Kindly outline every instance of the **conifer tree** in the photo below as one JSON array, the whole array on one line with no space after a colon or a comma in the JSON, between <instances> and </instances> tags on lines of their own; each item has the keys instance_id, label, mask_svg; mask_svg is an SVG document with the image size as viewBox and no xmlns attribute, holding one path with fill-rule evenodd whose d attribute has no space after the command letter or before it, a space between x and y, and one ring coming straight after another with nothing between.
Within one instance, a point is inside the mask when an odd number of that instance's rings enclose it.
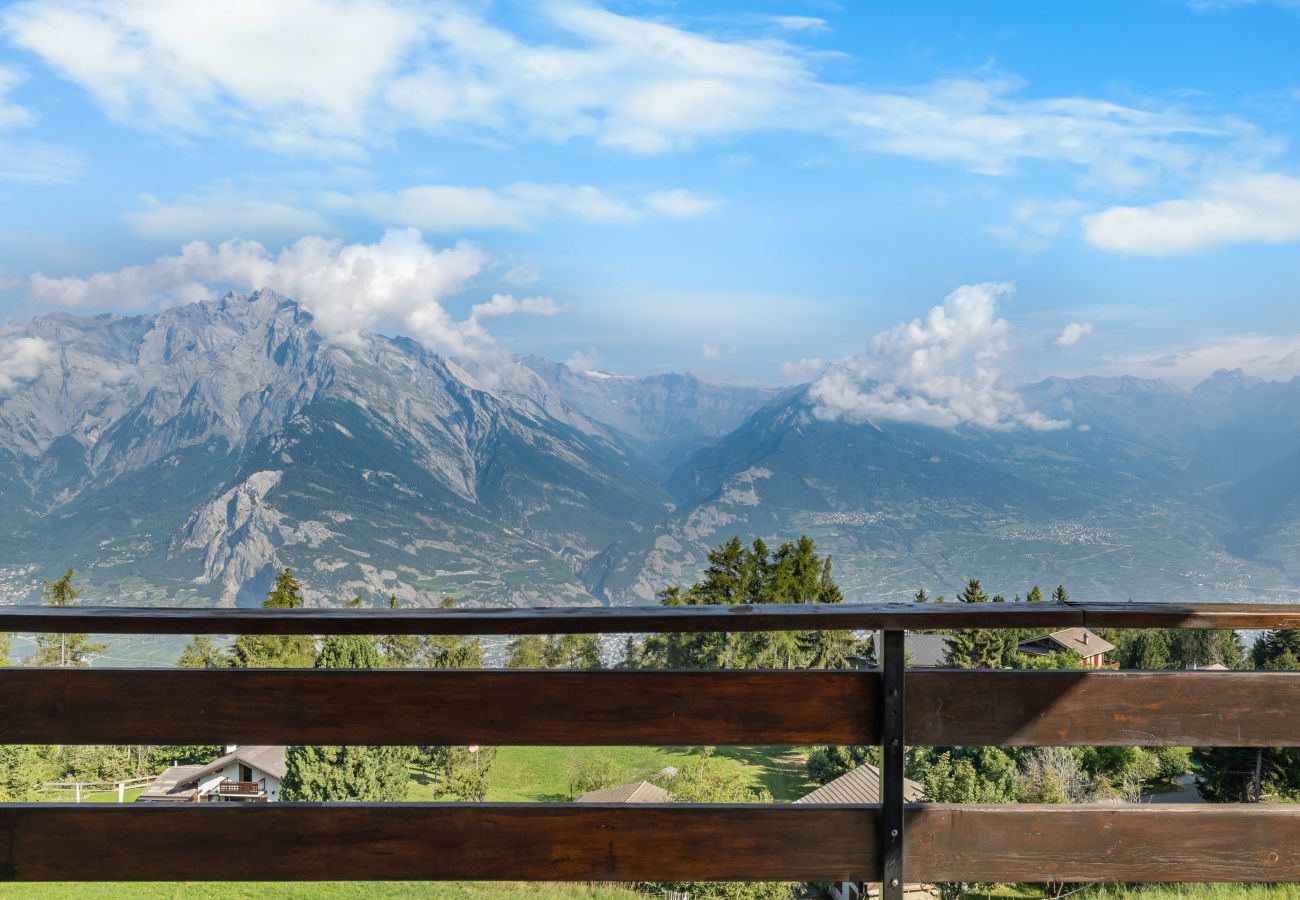
<instances>
[{"instance_id":1,"label":"conifer tree","mask_svg":"<svg viewBox=\"0 0 1300 900\"><path fill-rule=\"evenodd\" d=\"M89 667L92 658L105 652L107 644L90 642L90 635L86 633L42 634L37 636L35 650L23 662L29 666L52 667ZM81 593L73 586L74 570L69 569L61 578L53 582L45 582L43 589L43 599L48 606L72 607Z\"/></svg>"},{"instance_id":2,"label":"conifer tree","mask_svg":"<svg viewBox=\"0 0 1300 900\"><path fill-rule=\"evenodd\" d=\"M234 659L227 650L217 645L210 635L197 635L185 646L175 665L180 668L225 668L234 666Z\"/></svg>"},{"instance_id":3,"label":"conifer tree","mask_svg":"<svg viewBox=\"0 0 1300 900\"><path fill-rule=\"evenodd\" d=\"M309 746L293 745L286 750L286 775L282 785L282 797L286 800L315 801L399 801L405 799L409 785L407 766L410 754L406 748L378 746ZM383 660L373 642L366 637L346 635L326 638L315 661L315 668L383 668Z\"/></svg>"},{"instance_id":4,"label":"conifer tree","mask_svg":"<svg viewBox=\"0 0 1300 900\"><path fill-rule=\"evenodd\" d=\"M953 632L950 640L947 661L948 665L957 668L1000 668L1007 664L1008 658L1014 651L1013 637L995 630L979 629L966 629ZM978 579L971 578L959 598L964 603L985 603L990 601Z\"/></svg>"},{"instance_id":5,"label":"conifer tree","mask_svg":"<svg viewBox=\"0 0 1300 900\"><path fill-rule=\"evenodd\" d=\"M314 665L316 654L316 639L309 635L242 635L234 641L233 652L236 667L245 668L308 668ZM262 608L287 609L301 608L304 602L301 585L287 567L277 577L275 584L262 604Z\"/></svg>"},{"instance_id":6,"label":"conifer tree","mask_svg":"<svg viewBox=\"0 0 1300 900\"><path fill-rule=\"evenodd\" d=\"M1164 632L1153 629L1140 631L1124 646L1121 661L1122 668L1135 669L1165 669L1170 667L1170 660L1168 640Z\"/></svg>"},{"instance_id":7,"label":"conifer tree","mask_svg":"<svg viewBox=\"0 0 1300 900\"><path fill-rule=\"evenodd\" d=\"M543 651L543 666L549 669L603 669L600 644L596 635L588 634L566 634L548 638Z\"/></svg>"},{"instance_id":8,"label":"conifer tree","mask_svg":"<svg viewBox=\"0 0 1300 900\"><path fill-rule=\"evenodd\" d=\"M1038 585L1034 585L1027 593L1025 598L1026 602L1033 603L1038 603L1043 601L1043 595Z\"/></svg>"},{"instance_id":9,"label":"conifer tree","mask_svg":"<svg viewBox=\"0 0 1300 900\"><path fill-rule=\"evenodd\" d=\"M507 667L514 669L540 669L545 668L546 641L541 635L521 635L510 641L507 647Z\"/></svg>"},{"instance_id":10,"label":"conifer tree","mask_svg":"<svg viewBox=\"0 0 1300 900\"><path fill-rule=\"evenodd\" d=\"M1067 603L1070 599L1069 595L1062 583L1052 592L1052 601L1058 603Z\"/></svg>"}]
</instances>

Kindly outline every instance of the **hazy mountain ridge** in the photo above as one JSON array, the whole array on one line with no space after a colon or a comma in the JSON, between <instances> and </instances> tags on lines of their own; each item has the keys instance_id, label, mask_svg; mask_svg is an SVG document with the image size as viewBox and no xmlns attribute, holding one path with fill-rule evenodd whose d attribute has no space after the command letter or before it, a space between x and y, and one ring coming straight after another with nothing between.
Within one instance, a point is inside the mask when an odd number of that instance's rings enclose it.
<instances>
[{"instance_id":1,"label":"hazy mountain ridge","mask_svg":"<svg viewBox=\"0 0 1300 900\"><path fill-rule=\"evenodd\" d=\"M447 593L488 604L649 603L664 585L694 578L709 547L736 534L778 541L808 532L831 554L850 599L905 597L921 586L940 594L976 574L1006 593L1063 580L1087 598L1289 596L1300 579L1300 381L1268 382L1221 371L1189 391L1157 380L1122 377L1049 378L1020 390L1027 407L1072 424L1058 431L946 429L896 422L857 425L818 417L806 388L779 390L711 385L689 374L634 377L579 371L539 357L450 360L408 339L371 336L347 344L324 340L307 312L289 299L262 292L175 307L154 316L41 316L26 329L57 346L58 359L35 379L0 396L0 600L31 599L36 582L72 564L88 579L88 598L201 603L256 603L277 566L300 569L316 603L390 592L422 603Z\"/></svg>"}]
</instances>

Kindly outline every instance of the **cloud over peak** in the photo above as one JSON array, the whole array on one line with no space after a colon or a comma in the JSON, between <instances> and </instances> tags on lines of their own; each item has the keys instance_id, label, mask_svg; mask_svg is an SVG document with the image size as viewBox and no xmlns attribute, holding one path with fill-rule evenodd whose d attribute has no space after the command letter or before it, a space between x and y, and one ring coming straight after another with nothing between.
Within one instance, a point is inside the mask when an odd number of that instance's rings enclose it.
<instances>
[{"instance_id":1,"label":"cloud over peak","mask_svg":"<svg viewBox=\"0 0 1300 900\"><path fill-rule=\"evenodd\" d=\"M188 243L177 255L160 257L149 264L86 276L50 277L38 272L31 280L31 294L38 303L61 307L137 309L210 299L227 288L249 291L266 288L296 299L312 312L318 329L329 338L353 342L366 332L393 330L416 337L434 349L454 354L475 354L492 342L480 320L514 314L553 315L558 309L550 299L534 297L520 300L500 294L474 307L469 319L457 322L442 304L484 270L488 258L481 250L464 243L440 249L428 244L416 229L392 229L371 245L305 236L275 253L252 241L231 240L216 246L201 242Z\"/></svg>"},{"instance_id":2,"label":"cloud over peak","mask_svg":"<svg viewBox=\"0 0 1300 900\"><path fill-rule=\"evenodd\" d=\"M926 315L876 335L867 354L833 362L808 389L816 416L853 422L901 421L946 428L969 425L998 430L1025 428L1048 431L1069 425L1027 409L1019 395L1007 385L1001 363L1010 354L1009 323L997 315L997 301L1011 296L1015 289L1007 283L983 283L958 287Z\"/></svg>"}]
</instances>

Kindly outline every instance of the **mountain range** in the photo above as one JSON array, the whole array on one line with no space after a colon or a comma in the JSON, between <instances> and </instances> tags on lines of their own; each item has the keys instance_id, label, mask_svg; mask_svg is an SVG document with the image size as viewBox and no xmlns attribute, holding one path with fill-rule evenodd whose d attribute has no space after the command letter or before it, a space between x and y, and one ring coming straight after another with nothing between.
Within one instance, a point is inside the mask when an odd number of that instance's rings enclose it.
<instances>
[{"instance_id":1,"label":"mountain range","mask_svg":"<svg viewBox=\"0 0 1300 900\"><path fill-rule=\"evenodd\" d=\"M640 377L582 371L540 357L448 359L409 339L370 335L351 341L326 340L295 301L265 291L178 306L151 316L38 316L22 330L56 349L35 378L0 392L0 602L33 601L41 582L76 567L90 599L106 602L250 605L260 601L279 567L295 569L314 603L391 594L421 603L448 595L484 605L648 603L664 585L694 579L709 547L735 535L777 542L809 533L833 561L850 600L903 599L923 586L932 594L955 593L971 575L1006 595L1064 582L1077 598L1200 600L1293 597L1300 586L1300 381L1266 382L1222 371L1192 389L1134 377L1051 378L1020 388L1026 407L1072 424L1057 431L946 429L896 422L857 424L820 417L805 385L781 390L708 384L687 373Z\"/></svg>"}]
</instances>

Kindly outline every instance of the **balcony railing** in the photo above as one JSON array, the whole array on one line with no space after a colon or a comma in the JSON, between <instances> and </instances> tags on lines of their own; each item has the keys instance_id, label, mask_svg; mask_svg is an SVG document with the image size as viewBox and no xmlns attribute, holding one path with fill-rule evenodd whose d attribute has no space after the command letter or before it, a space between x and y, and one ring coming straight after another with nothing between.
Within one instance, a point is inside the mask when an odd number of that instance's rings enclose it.
<instances>
[{"instance_id":1,"label":"balcony railing","mask_svg":"<svg viewBox=\"0 0 1300 900\"><path fill-rule=\"evenodd\" d=\"M216 793L223 795L254 796L259 796L265 793L265 780L253 781L245 781L224 779L216 786Z\"/></svg>"},{"instance_id":2,"label":"balcony railing","mask_svg":"<svg viewBox=\"0 0 1300 900\"><path fill-rule=\"evenodd\" d=\"M1300 628L1300 607L1272 605L1076 604L1072 603L500 610L232 610L0 607L0 631L208 634L524 634L883 629L883 669L876 671L133 670L0 668L0 743L276 743L392 745L743 745L880 744L884 747L883 803L870 806L519 803L87 805L0 804L0 880L191 880L206 874L226 880L689 880L884 881L884 897L901 896L903 881L1186 881L1275 882L1300 880L1300 805L902 805L902 746L1300 746L1300 672L903 671L903 629L1120 627L1135 628ZM224 848L220 872L203 865L214 845Z\"/></svg>"}]
</instances>

